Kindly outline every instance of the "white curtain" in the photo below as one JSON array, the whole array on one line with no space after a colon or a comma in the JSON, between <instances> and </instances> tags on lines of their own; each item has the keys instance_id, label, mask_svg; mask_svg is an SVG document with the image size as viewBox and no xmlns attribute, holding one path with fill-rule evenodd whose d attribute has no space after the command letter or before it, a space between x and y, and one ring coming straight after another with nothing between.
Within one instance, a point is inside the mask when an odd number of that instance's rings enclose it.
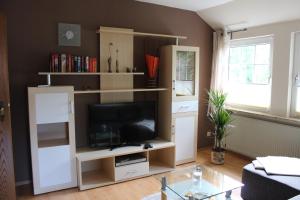
<instances>
[{"instance_id":1,"label":"white curtain","mask_svg":"<svg viewBox=\"0 0 300 200\"><path fill-rule=\"evenodd\" d=\"M226 30L221 30L213 33L213 53L212 68L212 72L210 89L213 90L224 90L224 84L225 84L224 80L226 79L228 66L229 48L230 36L228 35Z\"/></svg>"}]
</instances>

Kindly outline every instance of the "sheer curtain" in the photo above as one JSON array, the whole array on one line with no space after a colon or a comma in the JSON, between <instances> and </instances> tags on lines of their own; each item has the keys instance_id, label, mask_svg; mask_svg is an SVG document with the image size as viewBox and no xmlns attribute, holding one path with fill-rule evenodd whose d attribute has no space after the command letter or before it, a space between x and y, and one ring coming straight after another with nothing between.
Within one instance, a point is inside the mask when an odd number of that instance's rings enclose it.
<instances>
[{"instance_id":1,"label":"sheer curtain","mask_svg":"<svg viewBox=\"0 0 300 200\"><path fill-rule=\"evenodd\" d=\"M213 90L224 90L224 84L227 84L223 81L226 80L228 65L229 50L230 36L228 35L226 30L220 30L213 33L213 52L212 69L211 82L210 89Z\"/></svg>"}]
</instances>

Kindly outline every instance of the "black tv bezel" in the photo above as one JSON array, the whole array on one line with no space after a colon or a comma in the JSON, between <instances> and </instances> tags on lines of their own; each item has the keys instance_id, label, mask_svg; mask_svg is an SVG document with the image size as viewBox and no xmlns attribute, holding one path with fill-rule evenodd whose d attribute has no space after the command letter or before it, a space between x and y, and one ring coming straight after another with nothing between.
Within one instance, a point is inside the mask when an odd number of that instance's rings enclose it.
<instances>
[{"instance_id":1,"label":"black tv bezel","mask_svg":"<svg viewBox=\"0 0 300 200\"><path fill-rule=\"evenodd\" d=\"M90 138L92 133L91 128L91 118L90 120L91 114L90 116L91 109L93 109L96 107L101 107L103 108L108 107L106 108L130 105L135 105L139 106L143 104L152 104L154 108L154 112L153 115L154 119L155 133L153 138L151 139L154 139L158 137L158 125L157 121L158 115L157 108L158 110L157 102L155 101L139 101L135 102L121 102L117 103L91 104L88 105L88 135L87 133L89 146L91 148L105 149L110 148L111 150L117 147L126 146L139 146L142 144L147 142L147 140L142 141L144 142L134 143L128 143L128 141L122 141L122 137L120 143L116 144L108 143L91 143L91 139Z\"/></svg>"}]
</instances>

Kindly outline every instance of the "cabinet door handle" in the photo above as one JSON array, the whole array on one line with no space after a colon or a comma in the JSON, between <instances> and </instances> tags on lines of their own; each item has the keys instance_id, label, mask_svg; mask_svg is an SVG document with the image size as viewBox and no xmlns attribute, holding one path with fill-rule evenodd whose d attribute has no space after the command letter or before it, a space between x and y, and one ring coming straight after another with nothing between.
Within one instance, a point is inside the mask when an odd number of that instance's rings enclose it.
<instances>
[{"instance_id":1,"label":"cabinet door handle","mask_svg":"<svg viewBox=\"0 0 300 200\"><path fill-rule=\"evenodd\" d=\"M174 79L172 82L172 89L175 90L175 85L176 81Z\"/></svg>"},{"instance_id":2,"label":"cabinet door handle","mask_svg":"<svg viewBox=\"0 0 300 200\"><path fill-rule=\"evenodd\" d=\"M74 103L75 102L71 101L69 103L69 109L71 114L74 114Z\"/></svg>"}]
</instances>

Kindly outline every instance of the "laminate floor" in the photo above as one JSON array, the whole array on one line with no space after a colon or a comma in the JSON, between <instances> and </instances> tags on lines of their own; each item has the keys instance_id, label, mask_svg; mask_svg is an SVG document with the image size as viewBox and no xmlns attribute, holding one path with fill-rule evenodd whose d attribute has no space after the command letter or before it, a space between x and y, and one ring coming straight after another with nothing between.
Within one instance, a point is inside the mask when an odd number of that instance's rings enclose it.
<instances>
[{"instance_id":1,"label":"laminate floor","mask_svg":"<svg viewBox=\"0 0 300 200\"><path fill-rule=\"evenodd\" d=\"M153 177L145 177L147 178L142 178L112 185L89 190L83 191L79 191L77 188L64 190L35 196L32 195L32 190L31 185L27 185L23 186L17 188L17 199L20 200L139 200L148 195L156 193L160 191L160 182ZM197 159L197 163L201 164L214 169L223 173L237 180L241 180L242 169L244 165L250 162L251 160L242 156L230 152L226 152L225 165L215 165L210 162L210 148L204 148L198 150ZM239 199L240 190L235 190L232 195L233 200ZM189 164L182 165L177 168L184 167L189 165L193 165L196 163L191 163Z\"/></svg>"}]
</instances>

